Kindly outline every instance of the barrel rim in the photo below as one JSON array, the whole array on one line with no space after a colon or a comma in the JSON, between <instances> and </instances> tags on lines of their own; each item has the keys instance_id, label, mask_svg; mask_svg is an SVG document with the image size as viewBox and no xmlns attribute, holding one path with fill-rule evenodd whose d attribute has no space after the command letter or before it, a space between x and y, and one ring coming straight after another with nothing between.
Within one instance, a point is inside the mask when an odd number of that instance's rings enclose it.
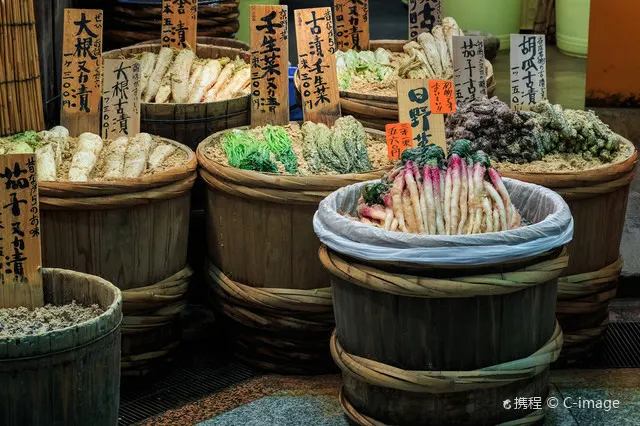
<instances>
[{"instance_id":1,"label":"barrel rim","mask_svg":"<svg viewBox=\"0 0 640 426\"><path fill-rule=\"evenodd\" d=\"M215 139L223 134L234 130L251 128L251 126L243 126L234 128L222 130L211 135L201 142L196 149L196 155L199 166L206 172L225 181L229 181L239 185L250 185L255 188L267 188L297 191L334 191L348 184L379 178L389 168L378 169L363 173L355 173L336 175L293 176L239 169L219 163L207 157L204 151L205 147ZM384 138L385 133L376 129L365 128L367 134ZM207 181L208 187L213 185Z\"/></svg>"},{"instance_id":2,"label":"barrel rim","mask_svg":"<svg viewBox=\"0 0 640 426\"><path fill-rule=\"evenodd\" d=\"M553 189L556 188L568 188L576 186L589 186L594 184L616 180L633 171L637 163L638 152L633 143L629 140L618 134L616 134L624 145L631 149L631 154L625 159L611 164L607 164L600 167L572 172L517 172L500 170L499 163L497 169L503 176L527 182L533 183Z\"/></svg>"},{"instance_id":3,"label":"barrel rim","mask_svg":"<svg viewBox=\"0 0 640 426\"><path fill-rule=\"evenodd\" d=\"M135 178L120 179L113 181L92 181L82 182L60 181L38 181L40 197L64 198L102 196L124 194L148 190L180 181L194 174L197 167L197 160L194 151L185 145L173 140L157 136L152 136L158 140L175 146L187 153L187 163L159 173Z\"/></svg>"},{"instance_id":4,"label":"barrel rim","mask_svg":"<svg viewBox=\"0 0 640 426\"><path fill-rule=\"evenodd\" d=\"M106 306L100 306L105 310L101 314L84 322L60 329L32 336L0 338L0 363L8 361L41 357L76 349L102 339L119 329L122 318L122 295L120 289L101 277L85 273L59 268L42 268L43 281L51 279L57 275L68 281L74 277L87 280L94 287L100 286L106 288L112 296L111 302ZM88 293L96 298L96 292L90 289ZM70 286L72 292L80 287ZM65 344L54 344L62 340ZM25 348L33 350L25 353ZM74 338L66 339L71 334ZM12 352L17 352L13 357Z\"/></svg>"},{"instance_id":5,"label":"barrel rim","mask_svg":"<svg viewBox=\"0 0 640 426\"><path fill-rule=\"evenodd\" d=\"M158 52L162 46L160 43L154 43L150 44L136 44L122 48L109 51L103 53L102 57L108 59L117 59L119 55L123 55L127 53ZM148 106L166 105L172 108L176 106L190 106L201 105L205 106L212 105L221 105L237 99L241 99L248 103L250 100L250 95L244 95L229 99L211 102L189 103L172 103L162 104L141 102L143 116ZM213 47L221 51L230 51L228 57L237 56L243 59L245 63L250 64L250 52L237 48L207 44L196 43L196 52L201 48L209 48ZM217 59L219 57L211 57L214 55L205 55L205 58L212 59Z\"/></svg>"}]
</instances>

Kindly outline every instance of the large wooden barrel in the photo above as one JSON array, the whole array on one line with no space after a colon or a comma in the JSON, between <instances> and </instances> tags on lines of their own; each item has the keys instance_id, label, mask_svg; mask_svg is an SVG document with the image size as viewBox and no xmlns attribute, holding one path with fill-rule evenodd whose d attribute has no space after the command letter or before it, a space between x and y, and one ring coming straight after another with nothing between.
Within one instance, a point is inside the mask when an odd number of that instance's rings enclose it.
<instances>
[{"instance_id":1,"label":"large wooden barrel","mask_svg":"<svg viewBox=\"0 0 640 426\"><path fill-rule=\"evenodd\" d=\"M340 90L340 102L343 115L352 115L369 128L384 131L386 124L395 123L399 121L398 105L397 96L377 95L373 93L359 93L347 90ZM405 40L374 40L370 42L370 49L384 48L392 52L403 52L403 46L408 42ZM493 67L489 61L485 61L485 65L488 95L491 97L495 91L496 84L493 71ZM301 84L299 72L296 72L294 80L298 102L300 104L300 91L299 89Z\"/></svg>"},{"instance_id":2,"label":"large wooden barrel","mask_svg":"<svg viewBox=\"0 0 640 426\"><path fill-rule=\"evenodd\" d=\"M554 190L563 197L569 206L574 219L574 238L568 247L570 259L568 268L560 279L558 288L557 316L565 335L565 345L562 356L565 361L580 361L596 352L592 349L602 338L609 322L609 303L616 295L617 281L623 265L619 249L623 231L629 188L634 176L638 153L631 142L621 137L622 145L629 149L630 155L626 160L595 169L577 172L520 173L509 171L502 172L505 176L541 185Z\"/></svg>"},{"instance_id":3,"label":"large wooden barrel","mask_svg":"<svg viewBox=\"0 0 640 426\"><path fill-rule=\"evenodd\" d=\"M208 37L198 36L196 40L197 44L218 46L219 47L225 47L249 51L251 46L243 41L236 39L232 38L216 37ZM137 45L158 44L162 43L160 39L153 39L137 43Z\"/></svg>"},{"instance_id":4,"label":"large wooden barrel","mask_svg":"<svg viewBox=\"0 0 640 426\"><path fill-rule=\"evenodd\" d=\"M238 356L262 368L294 373L326 371L334 367L329 355L328 341L334 323L328 276L316 256L320 243L313 231L312 219L320 201L331 192L349 184L380 178L385 171L381 170L358 174L310 176L285 176L237 169L218 163L205 156L204 147L222 134L218 132L201 143L197 151L200 175L207 187L206 230L209 264L208 273L217 308L230 325L227 329ZM384 138L382 132L366 130L371 134Z\"/></svg>"},{"instance_id":5,"label":"large wooden barrel","mask_svg":"<svg viewBox=\"0 0 640 426\"><path fill-rule=\"evenodd\" d=\"M102 278L72 271L46 268L42 270L45 304L62 305L75 301L84 305L97 304L105 311L97 317L74 326L38 335L15 338L0 338L0 423L4 426L51 426L55 425L76 426L115 426L118 421L120 378L120 324L122 317L120 290Z\"/></svg>"},{"instance_id":6,"label":"large wooden barrel","mask_svg":"<svg viewBox=\"0 0 640 426\"><path fill-rule=\"evenodd\" d=\"M340 216L339 208L350 211L360 189L356 187L344 188L321 203L314 225L322 240L331 246L321 246L319 257L331 275L336 328L331 340L331 353L344 376L340 403L351 421L364 426L399 425L470 425L531 424L542 419L547 395L549 366L559 355L562 345L562 332L555 318L557 280L567 265L568 257L562 244L570 238L571 224L568 208L557 195L545 189L513 182L505 182L516 205L537 229L521 228L508 232L468 236L411 236L369 229ZM503 401L524 396L540 400L539 407L503 407Z\"/></svg>"},{"instance_id":7,"label":"large wooden barrel","mask_svg":"<svg viewBox=\"0 0 640 426\"><path fill-rule=\"evenodd\" d=\"M143 103L141 107L141 131L178 141L195 150L198 144L208 136L215 132L230 128L246 125L250 123L250 95L227 100L192 104L165 104ZM196 48L198 57L216 59L222 57L234 58L238 56L248 63L250 59L250 53L239 49L209 45L198 44ZM157 53L161 49L161 44L143 44L103 53L103 58L112 58L127 57L134 54L149 51Z\"/></svg>"},{"instance_id":8,"label":"large wooden barrel","mask_svg":"<svg viewBox=\"0 0 640 426\"><path fill-rule=\"evenodd\" d=\"M187 164L164 172L139 178L105 182L40 182L40 194L43 264L49 267L59 267L93 274L107 279L123 291L125 317L123 321L123 369L128 374L142 374L164 359L168 352L178 344L179 334L175 323L184 307L184 299L191 271L186 263L189 223L191 189L196 178L196 160L194 152L180 143L164 139L188 153Z\"/></svg>"}]
</instances>

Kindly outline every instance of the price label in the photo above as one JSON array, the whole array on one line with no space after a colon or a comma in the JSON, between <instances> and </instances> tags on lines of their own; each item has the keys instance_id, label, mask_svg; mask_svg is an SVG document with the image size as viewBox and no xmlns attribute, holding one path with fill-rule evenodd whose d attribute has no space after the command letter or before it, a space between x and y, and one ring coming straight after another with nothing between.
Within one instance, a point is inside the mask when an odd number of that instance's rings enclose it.
<instances>
[{"instance_id":1,"label":"price label","mask_svg":"<svg viewBox=\"0 0 640 426\"><path fill-rule=\"evenodd\" d=\"M429 89L429 80L423 79L401 79L397 81L399 117L400 122L407 122L411 124L413 143L414 145L422 145L433 143L441 147L446 151L446 142L444 122L444 116L441 114L436 114L432 112Z\"/></svg>"},{"instance_id":2,"label":"price label","mask_svg":"<svg viewBox=\"0 0 640 426\"><path fill-rule=\"evenodd\" d=\"M431 111L435 114L449 114L456 111L456 103L454 91L454 83L450 80L429 80L429 94Z\"/></svg>"},{"instance_id":3,"label":"price label","mask_svg":"<svg viewBox=\"0 0 640 426\"><path fill-rule=\"evenodd\" d=\"M480 99L487 96L485 64L484 45L484 38L481 36L453 36L453 59L456 102L461 105Z\"/></svg>"},{"instance_id":4,"label":"price label","mask_svg":"<svg viewBox=\"0 0 640 426\"><path fill-rule=\"evenodd\" d=\"M393 159L400 159L402 153L405 149L413 147L411 123L394 123L385 125L386 135L386 139L388 151L388 158Z\"/></svg>"},{"instance_id":5,"label":"price label","mask_svg":"<svg viewBox=\"0 0 640 426\"><path fill-rule=\"evenodd\" d=\"M421 33L427 32L431 32L434 26L442 24L442 13L440 0L409 0L408 9L409 7L409 40L416 40Z\"/></svg>"},{"instance_id":6,"label":"price label","mask_svg":"<svg viewBox=\"0 0 640 426\"><path fill-rule=\"evenodd\" d=\"M61 125L67 128L72 136L77 136L84 132L97 132L100 126L100 108L102 73L102 63L101 59L102 49L103 12L99 10L77 9L64 9L64 33L62 59L62 94Z\"/></svg>"},{"instance_id":7,"label":"price label","mask_svg":"<svg viewBox=\"0 0 640 426\"><path fill-rule=\"evenodd\" d=\"M102 112L102 138L107 139L115 139L121 136L133 136L140 133L140 111L141 95L140 84L141 76L140 63L136 60L104 59L104 78Z\"/></svg>"},{"instance_id":8,"label":"price label","mask_svg":"<svg viewBox=\"0 0 640 426\"><path fill-rule=\"evenodd\" d=\"M334 0L334 10L336 26L336 41L338 49L342 51L346 51L352 49L358 51L365 50L369 50L370 33L369 26L369 7L368 0Z\"/></svg>"},{"instance_id":9,"label":"price label","mask_svg":"<svg viewBox=\"0 0 640 426\"><path fill-rule=\"evenodd\" d=\"M196 49L197 32L198 0L163 0L162 5L162 29L161 37L163 46L181 49L187 48Z\"/></svg>"},{"instance_id":10,"label":"price label","mask_svg":"<svg viewBox=\"0 0 640 426\"><path fill-rule=\"evenodd\" d=\"M302 95L304 120L319 123L323 123L331 127L341 114L335 55L336 47L334 37L333 20L330 8L295 9L295 15L298 55L298 62L301 84L300 90Z\"/></svg>"},{"instance_id":11,"label":"price label","mask_svg":"<svg viewBox=\"0 0 640 426\"><path fill-rule=\"evenodd\" d=\"M35 154L17 154L15 155L0 155L0 307L16 307L23 306L32 308L44 305L41 271L40 223L38 189Z\"/></svg>"},{"instance_id":12,"label":"price label","mask_svg":"<svg viewBox=\"0 0 640 426\"><path fill-rule=\"evenodd\" d=\"M535 104L547 98L546 65L546 56L545 35L531 35L511 34L510 58L511 72L511 107L518 110L529 109Z\"/></svg>"}]
</instances>

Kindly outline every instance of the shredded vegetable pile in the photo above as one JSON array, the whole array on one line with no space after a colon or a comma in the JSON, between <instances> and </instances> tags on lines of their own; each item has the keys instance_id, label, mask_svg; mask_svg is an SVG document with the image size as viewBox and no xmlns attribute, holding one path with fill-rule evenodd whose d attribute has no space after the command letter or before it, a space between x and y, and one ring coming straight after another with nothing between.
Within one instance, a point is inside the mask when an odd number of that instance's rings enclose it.
<instances>
[{"instance_id":1,"label":"shredded vegetable pile","mask_svg":"<svg viewBox=\"0 0 640 426\"><path fill-rule=\"evenodd\" d=\"M281 126L268 126L262 127L262 141L257 138L255 132L240 130L230 131L225 137L222 147L229 160L230 165L237 168L262 172L279 173L278 163L282 164L286 172L292 174L297 173L298 166L297 159L293 151L291 139Z\"/></svg>"},{"instance_id":2,"label":"shredded vegetable pile","mask_svg":"<svg viewBox=\"0 0 640 426\"><path fill-rule=\"evenodd\" d=\"M492 166L487 155L482 150L471 154L469 140L459 140L452 144L450 156L445 161L443 149L432 144L405 150L402 155L401 164L377 183L367 185L363 188L357 209L357 216L351 219L387 230L429 235L457 235L504 231L520 227L522 222L520 214L513 204L500 175Z\"/></svg>"}]
</instances>

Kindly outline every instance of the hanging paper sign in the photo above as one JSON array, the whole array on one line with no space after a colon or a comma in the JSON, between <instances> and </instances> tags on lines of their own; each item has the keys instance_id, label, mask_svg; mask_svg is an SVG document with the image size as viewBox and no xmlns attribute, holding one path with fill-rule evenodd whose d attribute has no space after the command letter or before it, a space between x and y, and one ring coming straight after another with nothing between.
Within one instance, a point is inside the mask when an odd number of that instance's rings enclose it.
<instances>
[{"instance_id":1,"label":"hanging paper sign","mask_svg":"<svg viewBox=\"0 0 640 426\"><path fill-rule=\"evenodd\" d=\"M104 72L102 115L102 139L115 139L121 136L132 136L140 133L140 112L141 94L140 87L141 73L139 60L104 59Z\"/></svg>"},{"instance_id":2,"label":"hanging paper sign","mask_svg":"<svg viewBox=\"0 0 640 426\"><path fill-rule=\"evenodd\" d=\"M16 154L14 155L0 155L0 298L0 308L25 306L30 309L44 304L41 271L40 220L35 154Z\"/></svg>"},{"instance_id":3,"label":"hanging paper sign","mask_svg":"<svg viewBox=\"0 0 640 426\"><path fill-rule=\"evenodd\" d=\"M409 0L408 8L409 10L409 40L415 40L422 33L427 32L431 32L434 26L442 24L442 13L440 0Z\"/></svg>"},{"instance_id":4,"label":"hanging paper sign","mask_svg":"<svg viewBox=\"0 0 640 426\"><path fill-rule=\"evenodd\" d=\"M511 49L510 54L511 76L511 107L514 109L528 109L535 104L547 98L546 69L546 56L545 35L531 35L511 34Z\"/></svg>"},{"instance_id":5,"label":"hanging paper sign","mask_svg":"<svg viewBox=\"0 0 640 426\"><path fill-rule=\"evenodd\" d=\"M369 9L368 0L334 0L334 10L336 26L336 38L337 48L342 51L346 51L352 49L358 51L365 50L369 50L370 31L369 30Z\"/></svg>"},{"instance_id":6,"label":"hanging paper sign","mask_svg":"<svg viewBox=\"0 0 640 426\"><path fill-rule=\"evenodd\" d=\"M267 125L285 125L289 123L288 40L288 6L268 5L251 5L250 13L251 23L251 43L252 57L251 64L252 86L252 100L251 123L254 127Z\"/></svg>"},{"instance_id":7,"label":"hanging paper sign","mask_svg":"<svg viewBox=\"0 0 640 426\"><path fill-rule=\"evenodd\" d=\"M430 143L433 143L441 147L446 151L446 142L444 120L443 114L435 114L431 109L431 104L429 90L429 80L423 79L399 79L397 83L398 96L399 122L407 122L411 124L413 143L414 147Z\"/></svg>"},{"instance_id":8,"label":"hanging paper sign","mask_svg":"<svg viewBox=\"0 0 640 426\"><path fill-rule=\"evenodd\" d=\"M195 50L196 46L197 34L198 0L163 0L162 4L162 29L161 37L163 46L181 49L188 48Z\"/></svg>"},{"instance_id":9,"label":"hanging paper sign","mask_svg":"<svg viewBox=\"0 0 640 426\"><path fill-rule=\"evenodd\" d=\"M97 132L100 126L100 108L102 73L101 61L102 49L103 15L102 10L75 9L64 9L64 33L62 59L62 94L61 125L67 128L71 136L77 136L84 132Z\"/></svg>"},{"instance_id":10,"label":"hanging paper sign","mask_svg":"<svg viewBox=\"0 0 640 426\"><path fill-rule=\"evenodd\" d=\"M302 95L304 120L326 124L331 127L340 116L340 104L335 55L336 48L334 38L333 22L330 8L316 8L314 9L300 9L295 11L295 15L298 55L298 63L301 85L300 90Z\"/></svg>"},{"instance_id":11,"label":"hanging paper sign","mask_svg":"<svg viewBox=\"0 0 640 426\"><path fill-rule=\"evenodd\" d=\"M453 36L453 55L454 77L456 100L457 104L462 105L487 96L484 47L484 38L481 36Z\"/></svg>"},{"instance_id":12,"label":"hanging paper sign","mask_svg":"<svg viewBox=\"0 0 640 426\"><path fill-rule=\"evenodd\" d=\"M388 151L388 158L393 159L400 159L401 155L404 150L413 147L411 123L394 123L385 125L386 135L386 140Z\"/></svg>"},{"instance_id":13,"label":"hanging paper sign","mask_svg":"<svg viewBox=\"0 0 640 426\"><path fill-rule=\"evenodd\" d=\"M454 91L454 83L450 80L429 80L429 94L431 111L435 114L449 114L456 111L456 103Z\"/></svg>"}]
</instances>

